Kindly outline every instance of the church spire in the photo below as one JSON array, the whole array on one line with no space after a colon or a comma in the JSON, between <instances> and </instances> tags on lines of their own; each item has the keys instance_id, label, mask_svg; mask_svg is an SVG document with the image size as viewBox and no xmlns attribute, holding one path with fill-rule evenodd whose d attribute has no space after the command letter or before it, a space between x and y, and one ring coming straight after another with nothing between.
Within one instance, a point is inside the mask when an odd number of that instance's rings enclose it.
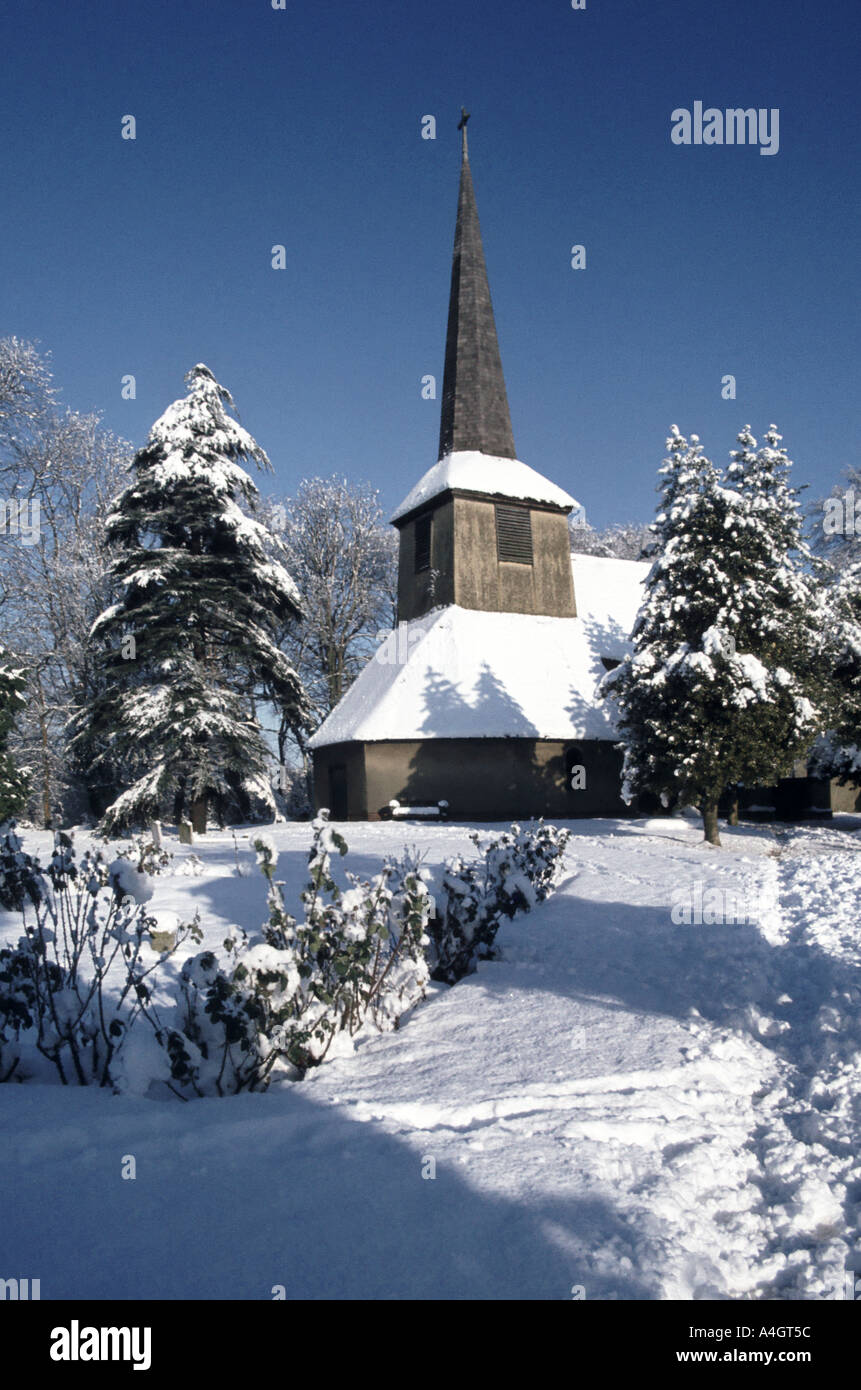
<instances>
[{"instance_id":1,"label":"church spire","mask_svg":"<svg viewBox=\"0 0 861 1390\"><path fill-rule=\"evenodd\" d=\"M458 129L462 132L462 161L452 269L442 400L439 458L454 452L474 451L495 457L516 458L512 431L468 155L466 124L470 115L463 109Z\"/></svg>"}]
</instances>

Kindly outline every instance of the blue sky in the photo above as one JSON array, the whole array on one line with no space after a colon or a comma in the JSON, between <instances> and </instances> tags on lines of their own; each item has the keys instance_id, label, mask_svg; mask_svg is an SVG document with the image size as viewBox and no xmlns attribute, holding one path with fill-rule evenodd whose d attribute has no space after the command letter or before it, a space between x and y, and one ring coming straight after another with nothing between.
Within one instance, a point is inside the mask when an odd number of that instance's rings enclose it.
<instances>
[{"instance_id":1,"label":"blue sky","mask_svg":"<svg viewBox=\"0 0 861 1390\"><path fill-rule=\"evenodd\" d=\"M470 150L518 456L578 496L593 524L653 516L656 472L670 423L699 434L720 463L747 421L759 436L774 419L813 494L828 491L849 463L859 464L859 15L857 0L713 0L592 0L579 12L567 0L287 1L283 12L263 0L150 0L143 4L41 2L6 10L1 90L0 333L40 340L69 404L101 412L107 425L139 446L195 361L205 361L235 396L243 422L269 453L277 475L263 489L290 492L304 475L340 472L375 484L390 509L436 459L440 402L420 398L422 375L441 377L459 163L458 108L470 109ZM765 157L754 147L672 145L670 113L699 99L707 106L780 109L780 152ZM437 140L421 140L422 115L437 116ZM570 246L586 245L586 270L571 270ZM736 375L737 400L721 399L721 377ZM136 375L137 400L121 399L123 374ZM287 269L271 269L270 248L286 245ZM121 140L123 115L136 116L137 140Z\"/></svg>"}]
</instances>

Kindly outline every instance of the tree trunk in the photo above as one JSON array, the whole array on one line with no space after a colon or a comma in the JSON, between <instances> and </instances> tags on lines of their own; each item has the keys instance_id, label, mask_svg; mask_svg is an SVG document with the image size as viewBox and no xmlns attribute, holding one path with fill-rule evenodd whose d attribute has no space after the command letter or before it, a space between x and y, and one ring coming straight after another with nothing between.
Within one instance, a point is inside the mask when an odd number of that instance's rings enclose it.
<instances>
[{"instance_id":1,"label":"tree trunk","mask_svg":"<svg viewBox=\"0 0 861 1390\"><path fill-rule=\"evenodd\" d=\"M715 800L701 805L701 812L703 820L705 842L719 848L721 844L718 827L718 804Z\"/></svg>"},{"instance_id":2,"label":"tree trunk","mask_svg":"<svg viewBox=\"0 0 861 1390\"><path fill-rule=\"evenodd\" d=\"M206 831L207 809L207 798L204 794L204 796L193 799L190 806L190 817L193 830L195 834L204 835Z\"/></svg>"},{"instance_id":3,"label":"tree trunk","mask_svg":"<svg viewBox=\"0 0 861 1390\"><path fill-rule=\"evenodd\" d=\"M739 823L739 798L736 793L732 798L728 820L728 824L736 827Z\"/></svg>"},{"instance_id":4,"label":"tree trunk","mask_svg":"<svg viewBox=\"0 0 861 1390\"><path fill-rule=\"evenodd\" d=\"M184 817L185 801L185 778L178 779L173 804L173 816L174 822L178 827L180 822Z\"/></svg>"},{"instance_id":5,"label":"tree trunk","mask_svg":"<svg viewBox=\"0 0 861 1390\"><path fill-rule=\"evenodd\" d=\"M51 778L48 737L44 698L40 679L37 677L36 683L38 691L38 711L42 757L42 812L44 828L49 829L52 825Z\"/></svg>"}]
</instances>

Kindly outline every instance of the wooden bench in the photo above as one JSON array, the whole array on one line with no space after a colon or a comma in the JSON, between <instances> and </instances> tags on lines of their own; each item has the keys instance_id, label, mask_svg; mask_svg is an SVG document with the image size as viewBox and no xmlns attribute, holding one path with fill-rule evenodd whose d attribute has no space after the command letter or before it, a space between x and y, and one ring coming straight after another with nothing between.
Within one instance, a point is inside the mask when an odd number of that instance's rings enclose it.
<instances>
[{"instance_id":1,"label":"wooden bench","mask_svg":"<svg viewBox=\"0 0 861 1390\"><path fill-rule=\"evenodd\" d=\"M434 803L421 803L413 802L406 804L393 800L379 811L380 818L384 820L406 819L427 820L446 820L448 815L448 802L444 800Z\"/></svg>"}]
</instances>

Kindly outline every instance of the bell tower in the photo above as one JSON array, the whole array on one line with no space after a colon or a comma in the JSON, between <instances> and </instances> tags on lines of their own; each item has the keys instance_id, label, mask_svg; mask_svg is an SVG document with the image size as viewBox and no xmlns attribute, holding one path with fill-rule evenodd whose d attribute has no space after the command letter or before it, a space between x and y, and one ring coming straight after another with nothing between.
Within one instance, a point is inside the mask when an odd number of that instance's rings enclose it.
<instances>
[{"instance_id":1,"label":"bell tower","mask_svg":"<svg viewBox=\"0 0 861 1390\"><path fill-rule=\"evenodd\" d=\"M412 490L391 519L400 532L398 621L410 621L437 607L454 604L469 609L566 617L576 616L566 518L576 502L566 492L517 459L490 292L468 152L467 132L468 112L461 110L461 172L453 255L443 383L438 461Z\"/></svg>"}]
</instances>

